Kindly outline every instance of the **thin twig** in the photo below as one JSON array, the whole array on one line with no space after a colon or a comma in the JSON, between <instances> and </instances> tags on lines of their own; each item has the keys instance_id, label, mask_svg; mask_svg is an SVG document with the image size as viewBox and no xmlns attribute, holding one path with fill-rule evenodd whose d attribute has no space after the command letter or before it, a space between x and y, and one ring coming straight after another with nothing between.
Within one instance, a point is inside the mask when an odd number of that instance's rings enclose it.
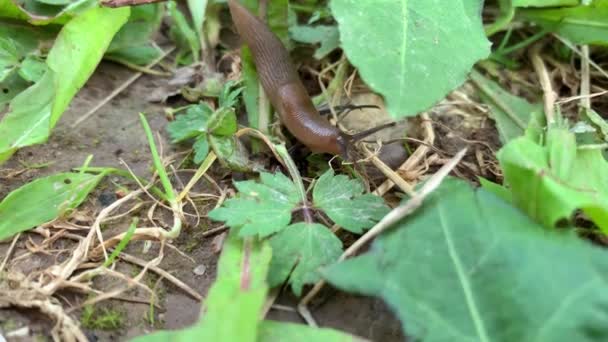
<instances>
[{"instance_id":1,"label":"thin twig","mask_svg":"<svg viewBox=\"0 0 608 342\"><path fill-rule=\"evenodd\" d=\"M202 301L204 297L189 286L180 280L169 273L157 266L150 266L149 270L156 273L175 285L197 300ZM123 252L118 256L122 259L126 261L137 265L143 267L145 267L148 262L138 258L130 255Z\"/></svg>"}]
</instances>

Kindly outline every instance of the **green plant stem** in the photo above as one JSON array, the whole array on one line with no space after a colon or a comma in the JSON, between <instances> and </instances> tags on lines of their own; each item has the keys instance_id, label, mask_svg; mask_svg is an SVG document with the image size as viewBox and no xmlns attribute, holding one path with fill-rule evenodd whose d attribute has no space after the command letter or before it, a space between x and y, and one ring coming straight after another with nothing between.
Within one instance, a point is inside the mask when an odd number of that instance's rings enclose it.
<instances>
[{"instance_id":1,"label":"green plant stem","mask_svg":"<svg viewBox=\"0 0 608 342\"><path fill-rule=\"evenodd\" d=\"M150 148L155 168L165 192L166 197L174 213L174 223L172 229L165 236L166 238L173 239L179 236L182 224L180 216L181 216L181 206L177 200L175 192L160 158L156 147L151 129L143 113L140 113L140 119L149 143Z\"/></svg>"},{"instance_id":2,"label":"green plant stem","mask_svg":"<svg viewBox=\"0 0 608 342\"><path fill-rule=\"evenodd\" d=\"M515 14L515 8L511 4L509 0L505 1L499 1L500 5L501 13L494 23L486 26L485 29L486 36L489 37L502 30L511 22Z\"/></svg>"},{"instance_id":3,"label":"green plant stem","mask_svg":"<svg viewBox=\"0 0 608 342\"><path fill-rule=\"evenodd\" d=\"M302 211L306 222L311 223L313 222L310 205L309 205L303 181L295 163L287 151L284 144L276 145L275 146L277 154L283 159L284 163L287 168L299 194L302 201Z\"/></svg>"},{"instance_id":4,"label":"green plant stem","mask_svg":"<svg viewBox=\"0 0 608 342\"><path fill-rule=\"evenodd\" d=\"M530 45L538 40L544 36L550 31L543 29L537 33L525 39L518 43L506 48L499 49L496 53L497 54L506 55L511 53L517 50L522 49Z\"/></svg>"},{"instance_id":5,"label":"green plant stem","mask_svg":"<svg viewBox=\"0 0 608 342\"><path fill-rule=\"evenodd\" d=\"M177 200L181 202L186 195L187 195L190 190L207 171L213 164L217 158L216 154L212 151L210 151L207 156L191 179L180 194L178 195Z\"/></svg>"}]
</instances>

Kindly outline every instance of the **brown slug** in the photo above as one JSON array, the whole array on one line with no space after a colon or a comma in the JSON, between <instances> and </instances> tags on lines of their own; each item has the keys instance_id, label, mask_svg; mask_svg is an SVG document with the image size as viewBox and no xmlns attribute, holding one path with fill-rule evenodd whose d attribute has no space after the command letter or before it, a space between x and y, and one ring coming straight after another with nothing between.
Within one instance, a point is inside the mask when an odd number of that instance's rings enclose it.
<instances>
[{"instance_id":1,"label":"brown slug","mask_svg":"<svg viewBox=\"0 0 608 342\"><path fill-rule=\"evenodd\" d=\"M314 152L321 152L341 155L348 160L349 149L353 143L384 128L394 125L395 123L386 124L352 135L346 134L331 124L319 114L298 75L287 50L277 36L269 29L265 23L245 8L236 0L228 0L231 16L239 34L251 51L260 81L272 105L279 114L281 121L296 138Z\"/></svg>"}]
</instances>

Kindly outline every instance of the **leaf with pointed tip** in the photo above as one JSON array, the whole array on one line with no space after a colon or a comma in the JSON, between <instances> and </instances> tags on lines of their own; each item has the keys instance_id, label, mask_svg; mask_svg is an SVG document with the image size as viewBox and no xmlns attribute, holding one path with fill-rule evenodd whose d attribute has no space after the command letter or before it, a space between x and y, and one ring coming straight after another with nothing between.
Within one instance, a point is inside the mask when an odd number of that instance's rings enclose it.
<instances>
[{"instance_id":1,"label":"leaf with pointed tip","mask_svg":"<svg viewBox=\"0 0 608 342\"><path fill-rule=\"evenodd\" d=\"M403 220L375 241L369 253L330 267L323 272L330 283L344 290L381 297L396 311L406 332L416 339L427 341L604 341L608 339L608 331L605 326L608 315L608 294L605 290L608 285L608 261L605 251L579 239L575 234L545 230L518 210L484 190L475 191L462 180L447 179L413 215Z\"/></svg>"},{"instance_id":2,"label":"leaf with pointed tip","mask_svg":"<svg viewBox=\"0 0 608 342\"><path fill-rule=\"evenodd\" d=\"M477 61L487 57L490 52L490 44L484 33L481 16L481 2L477 0L460 0L440 1L418 0L332 0L329 5L339 27L342 46L351 63L356 66L365 82L373 89L384 95L391 115L396 118L415 115L431 106L465 81L469 71Z\"/></svg>"}]
</instances>

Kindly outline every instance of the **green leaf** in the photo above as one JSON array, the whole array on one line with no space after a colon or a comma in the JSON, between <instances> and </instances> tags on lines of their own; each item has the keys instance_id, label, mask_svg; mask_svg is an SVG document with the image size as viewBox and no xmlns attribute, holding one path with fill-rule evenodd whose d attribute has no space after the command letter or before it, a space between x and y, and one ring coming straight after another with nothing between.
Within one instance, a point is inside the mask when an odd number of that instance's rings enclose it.
<instances>
[{"instance_id":1,"label":"green leaf","mask_svg":"<svg viewBox=\"0 0 608 342\"><path fill-rule=\"evenodd\" d=\"M241 49L242 69L242 74L244 87L243 94L243 101L245 105L247 113L248 125L253 128L258 129L266 129L259 127L259 120L260 116L258 103L260 94L260 85L252 55L250 49L245 46Z\"/></svg>"},{"instance_id":2,"label":"green leaf","mask_svg":"<svg viewBox=\"0 0 608 342\"><path fill-rule=\"evenodd\" d=\"M71 2L67 5L63 6L56 6L44 4L34 0L25 0L19 1L19 6L15 5L12 0L0 0L0 12L6 17L21 20L27 20L30 24L39 25L58 24L60 25L68 23L72 18L98 6L97 0L78 0Z\"/></svg>"},{"instance_id":3,"label":"green leaf","mask_svg":"<svg viewBox=\"0 0 608 342\"><path fill-rule=\"evenodd\" d=\"M28 55L22 62L18 72L21 77L25 80L31 82L36 82L40 80L48 69L46 63L36 56L32 55Z\"/></svg>"},{"instance_id":4,"label":"green leaf","mask_svg":"<svg viewBox=\"0 0 608 342\"><path fill-rule=\"evenodd\" d=\"M16 96L26 89L27 89L30 84L19 76L17 72L11 72L4 80L0 81L0 111L3 111L3 106L10 101ZM0 136L0 146L2 146L2 139ZM1 157L0 159L0 165L1 163ZM0 128L2 125L0 123ZM0 150L0 154L2 153Z\"/></svg>"},{"instance_id":5,"label":"green leaf","mask_svg":"<svg viewBox=\"0 0 608 342\"><path fill-rule=\"evenodd\" d=\"M161 52L150 44L152 37L158 30L160 26L164 12L164 6L158 3L132 7L128 22L117 32L106 52L106 56L111 58L124 60L139 65L144 65L148 64L159 56Z\"/></svg>"},{"instance_id":6,"label":"green leaf","mask_svg":"<svg viewBox=\"0 0 608 342\"><path fill-rule=\"evenodd\" d=\"M8 37L0 37L0 83L7 78L17 66L21 57L21 54L18 47L14 40Z\"/></svg>"},{"instance_id":7,"label":"green leaf","mask_svg":"<svg viewBox=\"0 0 608 342\"><path fill-rule=\"evenodd\" d=\"M34 0L37 2L44 4L56 6L64 6L69 4L76 1L74 0Z\"/></svg>"},{"instance_id":8,"label":"green leaf","mask_svg":"<svg viewBox=\"0 0 608 342\"><path fill-rule=\"evenodd\" d=\"M238 97L241 93L243 91L243 87L237 87L238 83L232 80L227 82L223 85L222 89L219 95L219 99L218 100L220 107L234 107L238 101Z\"/></svg>"},{"instance_id":9,"label":"green leaf","mask_svg":"<svg viewBox=\"0 0 608 342\"><path fill-rule=\"evenodd\" d=\"M322 59L339 47L340 40L338 28L336 26L320 25L315 26L297 26L291 27L289 31L290 35L295 41L312 44L320 44L320 47L315 51L314 58L318 60Z\"/></svg>"},{"instance_id":10,"label":"green leaf","mask_svg":"<svg viewBox=\"0 0 608 342\"><path fill-rule=\"evenodd\" d=\"M237 123L236 114L234 108L230 108L222 107L215 111L211 116L208 122L208 127L207 129L211 134L221 136L230 136L237 132Z\"/></svg>"},{"instance_id":11,"label":"green leaf","mask_svg":"<svg viewBox=\"0 0 608 342\"><path fill-rule=\"evenodd\" d=\"M37 179L8 194L0 203L0 241L16 234L52 220L62 215L68 210L76 208L97 185L104 175L94 175L83 173L62 173Z\"/></svg>"},{"instance_id":12,"label":"green leaf","mask_svg":"<svg viewBox=\"0 0 608 342\"><path fill-rule=\"evenodd\" d=\"M226 200L222 207L215 209L208 213L209 218L218 221L223 221L232 228L239 228L239 236L247 236L258 235L262 237L268 236L285 228L291 222L291 213L299 201L297 189L291 180L281 173L271 174L262 172L261 177L261 183L250 181L235 182L235 185L239 192L237 197Z\"/></svg>"},{"instance_id":13,"label":"green leaf","mask_svg":"<svg viewBox=\"0 0 608 342\"><path fill-rule=\"evenodd\" d=\"M333 0L330 4L332 12L339 25L342 46L349 59L359 70L362 77L371 88L384 95L390 113L394 117L412 116L428 108L464 82L473 64L489 55L490 45L485 36L480 15L480 2L476 0L431 1L425 0L383 0L379 6L378 1L366 0Z\"/></svg>"},{"instance_id":14,"label":"green leaf","mask_svg":"<svg viewBox=\"0 0 608 342\"><path fill-rule=\"evenodd\" d=\"M313 201L315 206L323 210L335 223L348 230L354 233L362 233L364 229L370 228L378 221L384 217L389 211L388 207L381 198L372 194L363 194L364 190L363 185L357 180L350 179L344 175L339 175L335 176L333 170L329 169L320 177L315 185L313 192Z\"/></svg>"},{"instance_id":15,"label":"green leaf","mask_svg":"<svg viewBox=\"0 0 608 342\"><path fill-rule=\"evenodd\" d=\"M201 48L199 39L197 33L192 28L184 15L177 7L174 1L167 2L167 7L173 21L171 28L170 34L172 38L178 46L182 55L189 53L196 63L200 60L200 52Z\"/></svg>"},{"instance_id":16,"label":"green leaf","mask_svg":"<svg viewBox=\"0 0 608 342\"><path fill-rule=\"evenodd\" d=\"M574 235L544 230L519 211L493 195L482 190L474 191L464 182L447 179L412 216L402 221L375 241L370 252L364 255L333 266L324 272L330 283L344 290L382 297L398 315L407 334L416 339L432 342L441 341L602 341L608 338L605 322L608 304L608 294L603 290L608 286L605 275L608 270L606 252L583 241Z\"/></svg>"},{"instance_id":17,"label":"green leaf","mask_svg":"<svg viewBox=\"0 0 608 342\"><path fill-rule=\"evenodd\" d=\"M267 242L260 242L251 240L241 241L233 231L226 240L219 262L217 279L211 288L205 301L205 308L199 323L194 327L177 332L165 331L139 337L133 340L139 342L174 341L228 341L251 342L257 341L259 320L266 297L268 287L265 281L271 256L271 250Z\"/></svg>"},{"instance_id":18,"label":"green leaf","mask_svg":"<svg viewBox=\"0 0 608 342\"><path fill-rule=\"evenodd\" d=\"M209 142L213 150L222 164L223 165L235 171L242 172L249 172L263 169L260 166L250 161L248 157L248 152L240 140L235 137L237 136L225 136L209 135Z\"/></svg>"},{"instance_id":19,"label":"green leaf","mask_svg":"<svg viewBox=\"0 0 608 342\"><path fill-rule=\"evenodd\" d=\"M275 0L268 2L267 13L267 21L269 26L273 33L275 33L287 48L291 50L291 42L289 39L289 31L288 12L289 0Z\"/></svg>"},{"instance_id":20,"label":"green leaf","mask_svg":"<svg viewBox=\"0 0 608 342\"><path fill-rule=\"evenodd\" d=\"M574 7L568 7L544 9L527 9L517 12L522 18L533 22L564 37L576 44L600 44L604 45L608 44L608 0L595 0L589 5L582 5Z\"/></svg>"},{"instance_id":21,"label":"green leaf","mask_svg":"<svg viewBox=\"0 0 608 342\"><path fill-rule=\"evenodd\" d=\"M54 100L50 120L51 129L56 124L73 97L80 89L94 71L115 34L129 18L129 8L123 7L118 9L100 8L93 8L74 18L64 26L56 40L47 58L48 67L55 72L55 84L56 96Z\"/></svg>"},{"instance_id":22,"label":"green leaf","mask_svg":"<svg viewBox=\"0 0 608 342\"><path fill-rule=\"evenodd\" d=\"M50 133L50 119L53 100L55 96L54 81L54 73L49 70L40 81L25 90L16 96L10 103L10 110L0 123L0 164L6 160L19 148L45 142Z\"/></svg>"},{"instance_id":23,"label":"green leaf","mask_svg":"<svg viewBox=\"0 0 608 342\"><path fill-rule=\"evenodd\" d=\"M269 285L272 287L281 285L289 275L289 282L296 296L300 296L302 288L305 284L313 284L321 279L319 269L337 261L342 252L342 242L326 227L320 224L303 222L290 225L269 239L273 254L269 275Z\"/></svg>"},{"instance_id":24,"label":"green leaf","mask_svg":"<svg viewBox=\"0 0 608 342\"><path fill-rule=\"evenodd\" d=\"M487 191L502 199L504 201L508 203L512 203L512 195L508 188L498 184L492 182L482 177L478 177L479 180L482 187Z\"/></svg>"},{"instance_id":25,"label":"green leaf","mask_svg":"<svg viewBox=\"0 0 608 342\"><path fill-rule=\"evenodd\" d=\"M513 197L513 203L533 218L549 227L553 227L561 220L569 221L575 210L582 209L603 232L608 233L608 178L604 176L608 173L608 164L599 151L587 150L576 151L573 134L560 127L550 129L548 136L549 146L542 146L525 137L514 139L496 154L504 173L505 182L509 184Z\"/></svg>"},{"instance_id":26,"label":"green leaf","mask_svg":"<svg viewBox=\"0 0 608 342\"><path fill-rule=\"evenodd\" d=\"M99 8L93 8L72 20L62 28L47 58L48 70L38 82L14 98L11 103L9 112L0 123L0 163L9 158L17 149L46 141L52 129L63 113L76 93L94 71L113 35L127 19L129 12L128 8L115 9Z\"/></svg>"},{"instance_id":27,"label":"green leaf","mask_svg":"<svg viewBox=\"0 0 608 342\"><path fill-rule=\"evenodd\" d=\"M514 7L555 7L570 6L574 6L580 4L582 0L511 0Z\"/></svg>"},{"instance_id":28,"label":"green leaf","mask_svg":"<svg viewBox=\"0 0 608 342\"><path fill-rule=\"evenodd\" d=\"M193 160L195 164L200 164L207 156L209 152L209 145L206 134L201 134L196 141L193 146L193 148L195 152L194 158Z\"/></svg>"},{"instance_id":29,"label":"green leaf","mask_svg":"<svg viewBox=\"0 0 608 342\"><path fill-rule=\"evenodd\" d=\"M312 341L335 342L347 342L364 341L364 340L337 330L325 328L315 328L304 325L292 323L281 322L266 320L259 325L258 336L257 342L308 342Z\"/></svg>"},{"instance_id":30,"label":"green leaf","mask_svg":"<svg viewBox=\"0 0 608 342\"><path fill-rule=\"evenodd\" d=\"M205 103L201 103L201 104L190 106L187 110L185 114L176 116L176 119L167 125L167 130L174 144L197 136L203 132L206 132L209 119L213 113L213 110Z\"/></svg>"},{"instance_id":31,"label":"green leaf","mask_svg":"<svg viewBox=\"0 0 608 342\"><path fill-rule=\"evenodd\" d=\"M532 113L537 112L542 112L542 103L532 104L522 98L512 95L501 87L498 83L486 78L478 72L473 71L470 76L472 80L480 90L479 94L483 102L487 104L490 108L490 117L495 121L501 142L504 144L517 137L523 135L528 124L530 122Z\"/></svg>"},{"instance_id":32,"label":"green leaf","mask_svg":"<svg viewBox=\"0 0 608 342\"><path fill-rule=\"evenodd\" d=\"M199 36L202 34L208 0L187 0L188 8L192 16L194 29Z\"/></svg>"},{"instance_id":33,"label":"green leaf","mask_svg":"<svg viewBox=\"0 0 608 342\"><path fill-rule=\"evenodd\" d=\"M147 65L154 61L161 55L161 51L155 46L149 43L143 45L127 47L114 52L104 54L104 58L111 60L121 61L125 61L137 65Z\"/></svg>"}]
</instances>

